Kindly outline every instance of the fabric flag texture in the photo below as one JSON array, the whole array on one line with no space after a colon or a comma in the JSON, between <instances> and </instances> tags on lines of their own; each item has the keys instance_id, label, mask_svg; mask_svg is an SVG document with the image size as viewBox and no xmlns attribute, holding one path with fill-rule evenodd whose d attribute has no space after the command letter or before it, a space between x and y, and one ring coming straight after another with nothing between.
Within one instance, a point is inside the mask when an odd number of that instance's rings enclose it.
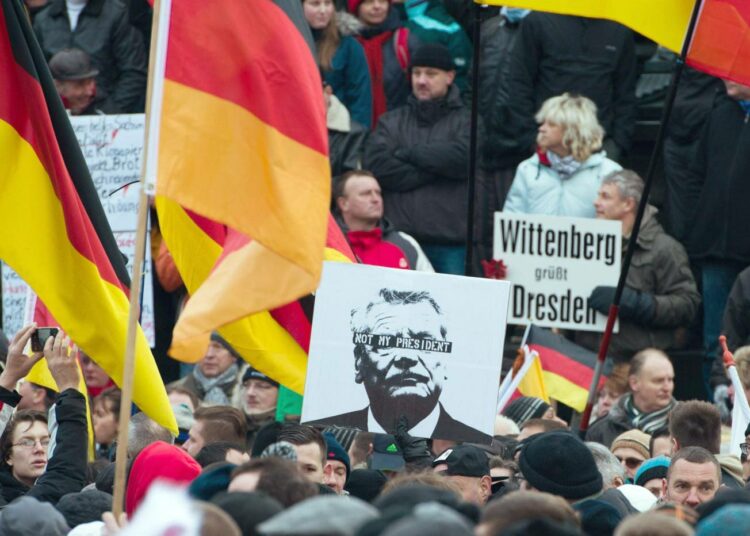
<instances>
[{"instance_id":1,"label":"fabric flag texture","mask_svg":"<svg viewBox=\"0 0 750 536\"><path fill-rule=\"evenodd\" d=\"M729 79L744 85L750 86L750 3L746 0L703 0L694 35L691 41L688 56L688 64L695 68L721 78Z\"/></svg>"},{"instance_id":2,"label":"fabric flag texture","mask_svg":"<svg viewBox=\"0 0 750 536\"><path fill-rule=\"evenodd\" d=\"M685 39L695 0L475 0L477 3L518 7L547 12L613 20L626 26L673 51L679 53Z\"/></svg>"},{"instance_id":3,"label":"fabric flag texture","mask_svg":"<svg viewBox=\"0 0 750 536\"><path fill-rule=\"evenodd\" d=\"M557 400L571 407L580 412L585 408L589 390L597 360L597 354L577 345L560 335L555 334L548 330L531 325L526 342L530 349L539 353L545 383L549 397ZM600 387L605 382L610 366L608 361L600 382Z\"/></svg>"},{"instance_id":4,"label":"fabric flag texture","mask_svg":"<svg viewBox=\"0 0 750 536\"><path fill-rule=\"evenodd\" d=\"M321 78L308 46L285 13L269 0L242 2L234 0L183 0L161 5L161 16L169 18L162 77L157 73L152 81L155 96L150 131L158 141L155 171L157 196L174 202L216 225L225 226L220 247L210 249L215 261L209 268L201 263L201 285L190 289L192 295L174 330L172 352L176 357L193 362L212 331L257 313L287 304L315 290L320 279L327 229L331 177L327 155L327 134ZM169 233L163 233L170 251L174 249Z\"/></svg>"},{"instance_id":5,"label":"fabric flag texture","mask_svg":"<svg viewBox=\"0 0 750 536\"><path fill-rule=\"evenodd\" d=\"M524 345L510 370L501 384L498 396L498 414L502 411L509 402L521 396L527 396L539 398L549 403L550 399L548 391L545 384L545 380L538 352L530 349L528 345Z\"/></svg>"},{"instance_id":6,"label":"fabric flag texture","mask_svg":"<svg viewBox=\"0 0 750 536\"><path fill-rule=\"evenodd\" d=\"M723 353L723 362L734 390L734 397L732 413L732 420L730 440L730 454L740 457L741 453L740 444L745 443L747 426L750 424L750 407L746 395L744 386L739 376L733 354L728 350L726 336L720 335L719 340Z\"/></svg>"},{"instance_id":7,"label":"fabric flag texture","mask_svg":"<svg viewBox=\"0 0 750 536\"><path fill-rule=\"evenodd\" d=\"M74 342L97 362L117 384L121 385L129 306L127 273L124 262L108 224L81 152L22 4L16 0L0 0L0 230L0 257L28 283ZM133 401L155 421L176 433L177 427L161 378L143 333L138 330Z\"/></svg>"}]
</instances>

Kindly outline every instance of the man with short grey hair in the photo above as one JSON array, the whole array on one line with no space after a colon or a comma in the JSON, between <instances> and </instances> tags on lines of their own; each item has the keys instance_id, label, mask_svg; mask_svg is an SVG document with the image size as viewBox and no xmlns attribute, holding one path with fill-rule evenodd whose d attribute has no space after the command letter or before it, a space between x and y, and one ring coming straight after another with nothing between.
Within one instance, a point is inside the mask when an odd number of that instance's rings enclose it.
<instances>
[{"instance_id":1,"label":"man with short grey hair","mask_svg":"<svg viewBox=\"0 0 750 536\"><path fill-rule=\"evenodd\" d=\"M656 218L658 210L647 204L619 308L620 331L612 337L609 354L617 362L627 362L637 352L646 347L657 348L662 350L679 349L684 339L680 335L694 319L700 304L700 299L684 247L665 232ZM643 181L634 171L620 169L604 177L594 204L597 218L622 221L623 249L627 248L628 241L632 233L638 207L643 191ZM589 298L589 306L606 315L613 300L615 286L597 286ZM600 335L591 333L579 333L576 338L579 343L592 349L598 349Z\"/></svg>"},{"instance_id":2,"label":"man with short grey hair","mask_svg":"<svg viewBox=\"0 0 750 536\"><path fill-rule=\"evenodd\" d=\"M623 466L609 449L600 443L589 441L585 443L591 452L593 456L599 471L602 476L604 490L618 487L626 483L626 475Z\"/></svg>"}]
</instances>

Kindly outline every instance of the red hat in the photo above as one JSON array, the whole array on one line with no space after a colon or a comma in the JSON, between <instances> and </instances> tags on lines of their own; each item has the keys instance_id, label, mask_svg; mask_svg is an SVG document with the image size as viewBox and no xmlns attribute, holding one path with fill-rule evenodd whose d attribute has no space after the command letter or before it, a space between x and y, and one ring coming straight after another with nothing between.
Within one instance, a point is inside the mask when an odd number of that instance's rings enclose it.
<instances>
[{"instance_id":1,"label":"red hat","mask_svg":"<svg viewBox=\"0 0 750 536\"><path fill-rule=\"evenodd\" d=\"M361 4L365 0L347 0L347 5L349 13L356 15L359 8ZM392 0L388 0L390 4L390 2Z\"/></svg>"}]
</instances>

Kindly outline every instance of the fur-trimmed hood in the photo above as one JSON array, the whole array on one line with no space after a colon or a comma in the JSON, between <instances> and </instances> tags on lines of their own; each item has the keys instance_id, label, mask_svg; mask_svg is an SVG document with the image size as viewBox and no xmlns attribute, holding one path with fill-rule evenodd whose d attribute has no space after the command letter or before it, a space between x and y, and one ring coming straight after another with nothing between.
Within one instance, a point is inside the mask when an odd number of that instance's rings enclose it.
<instances>
[{"instance_id":1,"label":"fur-trimmed hood","mask_svg":"<svg viewBox=\"0 0 750 536\"><path fill-rule=\"evenodd\" d=\"M350 36L359 34L364 27L364 25L356 16L344 11L338 11L336 14L337 27L341 35Z\"/></svg>"}]
</instances>

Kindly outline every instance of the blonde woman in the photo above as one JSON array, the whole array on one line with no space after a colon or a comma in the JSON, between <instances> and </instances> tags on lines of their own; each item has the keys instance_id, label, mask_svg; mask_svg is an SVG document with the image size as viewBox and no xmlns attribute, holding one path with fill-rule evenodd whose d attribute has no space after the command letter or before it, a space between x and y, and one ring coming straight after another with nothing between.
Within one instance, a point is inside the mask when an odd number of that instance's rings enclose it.
<instances>
[{"instance_id":1,"label":"blonde woman","mask_svg":"<svg viewBox=\"0 0 750 536\"><path fill-rule=\"evenodd\" d=\"M564 94L545 101L535 118L539 125L537 140L537 154L519 164L503 209L507 212L555 215L577 217L595 217L594 203L602 178L611 172L621 169L620 165L606 157L606 153L601 150L604 131L597 119L596 106L589 98Z\"/></svg>"}]
</instances>

